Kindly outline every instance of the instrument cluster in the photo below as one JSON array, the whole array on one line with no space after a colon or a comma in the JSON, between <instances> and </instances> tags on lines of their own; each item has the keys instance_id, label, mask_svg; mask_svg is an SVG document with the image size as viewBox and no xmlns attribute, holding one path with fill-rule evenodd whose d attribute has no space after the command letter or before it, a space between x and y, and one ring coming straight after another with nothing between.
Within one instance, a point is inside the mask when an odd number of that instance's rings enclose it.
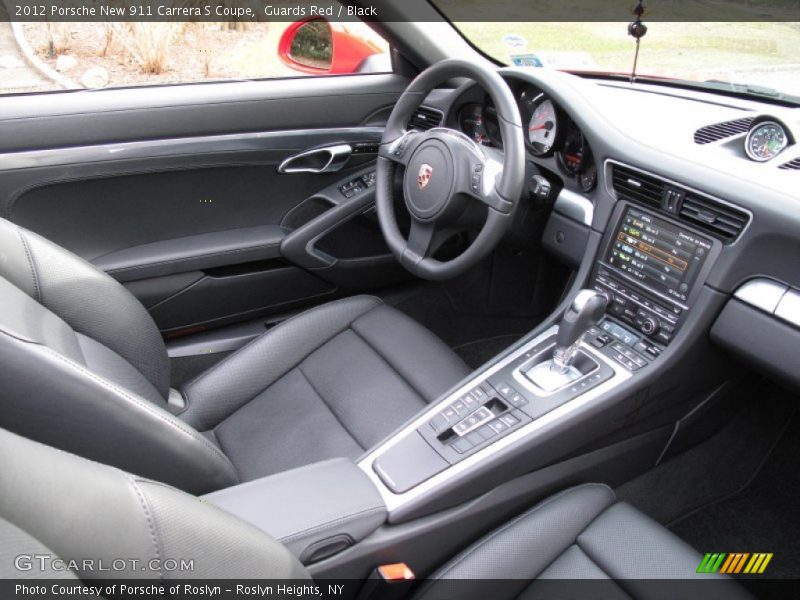
<instances>
[{"instance_id":1,"label":"instrument cluster","mask_svg":"<svg viewBox=\"0 0 800 600\"><path fill-rule=\"evenodd\" d=\"M517 94L525 135L526 146L530 154L539 159L552 158L563 175L576 180L583 191L590 192L597 186L597 168L589 145L580 129L561 107L544 93L533 86L524 86ZM502 148L502 141L495 107L487 95L481 103L471 103L463 105L458 114L458 123L461 131L481 145Z\"/></svg>"}]
</instances>

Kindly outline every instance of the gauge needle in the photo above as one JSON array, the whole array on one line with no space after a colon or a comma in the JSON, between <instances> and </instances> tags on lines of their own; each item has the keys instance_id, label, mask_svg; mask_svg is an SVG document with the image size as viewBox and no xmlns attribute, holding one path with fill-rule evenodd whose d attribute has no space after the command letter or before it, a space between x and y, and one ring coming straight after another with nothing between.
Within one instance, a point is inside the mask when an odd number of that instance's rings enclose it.
<instances>
[{"instance_id":1,"label":"gauge needle","mask_svg":"<svg viewBox=\"0 0 800 600\"><path fill-rule=\"evenodd\" d=\"M554 124L550 121L540 125L533 126L529 128L529 131L534 131L541 130L545 129L548 130L552 129L553 125Z\"/></svg>"}]
</instances>

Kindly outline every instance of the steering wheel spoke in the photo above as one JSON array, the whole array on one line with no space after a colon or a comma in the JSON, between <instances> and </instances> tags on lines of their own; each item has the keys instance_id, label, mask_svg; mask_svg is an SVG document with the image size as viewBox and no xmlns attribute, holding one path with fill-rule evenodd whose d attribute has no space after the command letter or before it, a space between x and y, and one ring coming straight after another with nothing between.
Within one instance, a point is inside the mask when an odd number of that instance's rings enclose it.
<instances>
[{"instance_id":1,"label":"steering wheel spoke","mask_svg":"<svg viewBox=\"0 0 800 600\"><path fill-rule=\"evenodd\" d=\"M438 232L434 223L421 222L412 218L408 241L406 247L406 253L411 253L409 257L416 262L431 255L436 249L436 244L438 236Z\"/></svg>"},{"instance_id":2,"label":"steering wheel spoke","mask_svg":"<svg viewBox=\"0 0 800 600\"><path fill-rule=\"evenodd\" d=\"M424 139L424 135L415 131L408 131L392 142L386 144L382 144L379 151L380 156L404 167L407 167L409 161L415 150Z\"/></svg>"},{"instance_id":3,"label":"steering wheel spoke","mask_svg":"<svg viewBox=\"0 0 800 600\"><path fill-rule=\"evenodd\" d=\"M513 203L501 196L496 185L497 179L502 176L503 166L501 162L491 155L480 157L471 153L463 159L463 170L465 175L458 180L456 186L457 191L470 197L501 213L507 214L513 209Z\"/></svg>"}]
</instances>

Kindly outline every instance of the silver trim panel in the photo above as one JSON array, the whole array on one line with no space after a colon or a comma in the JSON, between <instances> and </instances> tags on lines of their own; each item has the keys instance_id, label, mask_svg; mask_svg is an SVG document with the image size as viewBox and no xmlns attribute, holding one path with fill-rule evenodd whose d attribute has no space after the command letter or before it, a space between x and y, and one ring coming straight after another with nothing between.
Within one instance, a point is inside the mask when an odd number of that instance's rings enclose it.
<instances>
[{"instance_id":1,"label":"silver trim panel","mask_svg":"<svg viewBox=\"0 0 800 600\"><path fill-rule=\"evenodd\" d=\"M230 134L117 143L66 148L16 152L0 154L0 171L113 161L155 158L178 155L217 154L221 153L275 150L294 150L310 143L342 142L352 139L364 137L379 140L383 132L382 127L350 127L344 128L309 129Z\"/></svg>"},{"instance_id":2,"label":"silver trim panel","mask_svg":"<svg viewBox=\"0 0 800 600\"><path fill-rule=\"evenodd\" d=\"M472 389L519 357L531 353L531 349L554 335L558 331L558 326L553 326L485 371L478 373L468 382L430 407L390 438L366 455L358 464L379 490L391 517L393 511L433 491L455 477L469 470L504 449L530 437L606 393L628 379L632 374L588 345L581 342L581 349L593 358L610 366L615 373L611 378L587 392L565 403L477 452L404 493L397 494L388 489L373 468L374 461L384 452L399 443L404 437L413 433L421 426L428 423L443 407Z\"/></svg>"},{"instance_id":3,"label":"silver trim panel","mask_svg":"<svg viewBox=\"0 0 800 600\"><path fill-rule=\"evenodd\" d=\"M791 324L796 327L800 328L800 291L792 290L787 291L780 301L775 311L775 316Z\"/></svg>"},{"instance_id":4,"label":"silver trim panel","mask_svg":"<svg viewBox=\"0 0 800 600\"><path fill-rule=\"evenodd\" d=\"M748 281L738 288L733 296L743 302L766 313L774 316L800 329L800 291L772 279L766 278L759 278Z\"/></svg>"},{"instance_id":5,"label":"silver trim panel","mask_svg":"<svg viewBox=\"0 0 800 600\"><path fill-rule=\"evenodd\" d=\"M594 207L591 201L587 198L579 194L567 189L562 189L556 198L553 210L564 216L590 227L592 224L594 213Z\"/></svg>"},{"instance_id":6,"label":"silver trim panel","mask_svg":"<svg viewBox=\"0 0 800 600\"><path fill-rule=\"evenodd\" d=\"M766 278L757 278L749 281L738 288L735 293L734 297L761 310L770 314L774 314L778 305L788 288L788 286Z\"/></svg>"},{"instance_id":7,"label":"silver trim panel","mask_svg":"<svg viewBox=\"0 0 800 600\"><path fill-rule=\"evenodd\" d=\"M352 154L352 148L350 144L338 144L319 148L311 149L294 155L282 161L278 168L278 173L312 173L316 174L321 173L334 172L340 170ZM292 166L293 163L300 163L305 160L316 155L326 155L325 163L321 167L303 166Z\"/></svg>"}]
</instances>

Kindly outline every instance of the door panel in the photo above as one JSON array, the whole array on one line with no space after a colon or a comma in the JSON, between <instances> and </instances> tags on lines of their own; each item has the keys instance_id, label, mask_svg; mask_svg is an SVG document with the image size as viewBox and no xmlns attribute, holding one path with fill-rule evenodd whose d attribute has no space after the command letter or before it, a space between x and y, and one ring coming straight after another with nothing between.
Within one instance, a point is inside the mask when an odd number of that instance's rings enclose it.
<instances>
[{"instance_id":1,"label":"door panel","mask_svg":"<svg viewBox=\"0 0 800 600\"><path fill-rule=\"evenodd\" d=\"M40 96L0 98L0 170L0 215L53 240L106 270L139 297L165 332L202 328L281 311L404 278L381 241L376 221L363 213L371 211L375 193L366 187L356 196L339 192L341 185L372 171L383 120L406 83L395 76L359 76L154 88ZM362 147L337 173L278 173L280 162L306 149L343 142ZM283 241L320 218L326 223L322 235L299 252L283 252ZM317 261L317 246L330 249L337 238L349 241L342 258L323 251L324 261ZM303 212L303 206L322 197L328 207L312 214ZM374 280L376 271L388 274Z\"/></svg>"}]
</instances>

